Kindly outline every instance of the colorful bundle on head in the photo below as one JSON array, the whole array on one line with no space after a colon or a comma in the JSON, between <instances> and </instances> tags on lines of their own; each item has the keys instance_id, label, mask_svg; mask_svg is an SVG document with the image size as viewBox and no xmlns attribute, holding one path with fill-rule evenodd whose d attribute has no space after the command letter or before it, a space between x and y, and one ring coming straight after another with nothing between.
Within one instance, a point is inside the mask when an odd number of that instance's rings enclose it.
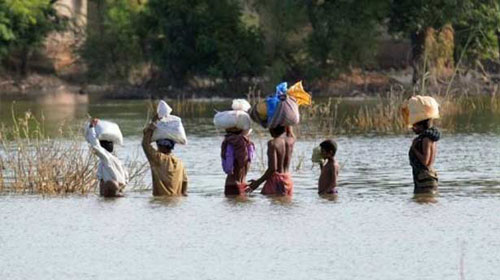
<instances>
[{"instance_id":1,"label":"colorful bundle on head","mask_svg":"<svg viewBox=\"0 0 500 280\"><path fill-rule=\"evenodd\" d=\"M260 124L265 128L269 127L271 128L280 125L289 126L298 124L300 117L298 107L300 105L311 105L311 96L303 89L302 82L300 81L288 89L287 82L282 82L276 86L276 90L274 94L266 98L265 101L259 103L250 110L250 115L254 121Z\"/></svg>"},{"instance_id":2,"label":"colorful bundle on head","mask_svg":"<svg viewBox=\"0 0 500 280\"><path fill-rule=\"evenodd\" d=\"M311 95L304 90L302 83L302 81L298 82L288 89L287 94L295 99L297 103L299 106L306 105L308 106L312 104L312 100Z\"/></svg>"}]
</instances>

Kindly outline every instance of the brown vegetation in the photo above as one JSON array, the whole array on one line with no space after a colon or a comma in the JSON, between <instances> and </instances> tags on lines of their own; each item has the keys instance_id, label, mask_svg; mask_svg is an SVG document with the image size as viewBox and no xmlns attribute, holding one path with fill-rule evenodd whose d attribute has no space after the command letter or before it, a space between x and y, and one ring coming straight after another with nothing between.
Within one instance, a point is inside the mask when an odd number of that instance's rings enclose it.
<instances>
[{"instance_id":1,"label":"brown vegetation","mask_svg":"<svg viewBox=\"0 0 500 280\"><path fill-rule=\"evenodd\" d=\"M97 184L96 172L97 168L97 159L84 145L81 138L77 137L75 133L67 128L60 128L60 138L50 138L45 132L43 121L39 122L30 112L26 112L22 118L13 118L13 125L9 127L2 125L0 129L0 191L4 191L24 193L55 194L77 193L84 194L95 192ZM147 169L146 163L142 163L132 159L129 163L130 182L128 189L144 188L143 178ZM70 131L63 135L64 130Z\"/></svg>"}]
</instances>

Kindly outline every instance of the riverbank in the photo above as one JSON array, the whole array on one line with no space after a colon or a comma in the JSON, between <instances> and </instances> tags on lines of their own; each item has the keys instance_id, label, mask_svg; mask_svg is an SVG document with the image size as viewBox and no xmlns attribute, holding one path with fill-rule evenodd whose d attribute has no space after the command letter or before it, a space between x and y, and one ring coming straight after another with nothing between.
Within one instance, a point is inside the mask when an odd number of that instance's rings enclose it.
<instances>
[{"instance_id":1,"label":"riverbank","mask_svg":"<svg viewBox=\"0 0 500 280\"><path fill-rule=\"evenodd\" d=\"M72 93L83 95L97 95L107 99L142 99L153 98L188 99L211 98L215 97L228 98L240 97L249 94L264 96L272 92L272 88L265 88L261 83L243 87L239 90L227 90L215 87L193 86L181 89L177 88L160 86L156 83L140 85L132 85L121 82L102 84L93 84L85 82L83 78L75 79L70 79L51 74L34 73L24 78L3 73L0 76L0 95L15 96L29 98L47 94L51 94L59 92ZM367 71L355 70L348 74L342 74L336 79L318 81L312 84L304 81L305 88L315 97L371 97L394 91L411 94L420 91L420 86L412 86L412 69L381 71ZM468 95L487 95L496 94L500 76L493 74L483 74L469 70L466 75L451 77L446 80L429 79L425 91L435 94Z\"/></svg>"}]
</instances>

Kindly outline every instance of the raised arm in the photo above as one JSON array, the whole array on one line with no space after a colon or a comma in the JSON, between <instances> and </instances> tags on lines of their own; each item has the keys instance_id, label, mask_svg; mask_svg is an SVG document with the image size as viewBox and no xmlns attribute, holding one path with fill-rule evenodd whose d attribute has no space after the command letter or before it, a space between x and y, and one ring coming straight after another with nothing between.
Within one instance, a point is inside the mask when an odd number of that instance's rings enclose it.
<instances>
[{"instance_id":1,"label":"raised arm","mask_svg":"<svg viewBox=\"0 0 500 280\"><path fill-rule=\"evenodd\" d=\"M93 119L90 123L89 128L86 135L86 140L99 158L104 162L109 162L109 152L104 149L104 148L100 146L95 130L95 127L98 122L98 119Z\"/></svg>"},{"instance_id":2,"label":"raised arm","mask_svg":"<svg viewBox=\"0 0 500 280\"><path fill-rule=\"evenodd\" d=\"M153 133L156 128L156 126L152 121L143 131L142 147L147 158L150 161L156 162L158 159L160 153L151 146L151 141Z\"/></svg>"}]
</instances>

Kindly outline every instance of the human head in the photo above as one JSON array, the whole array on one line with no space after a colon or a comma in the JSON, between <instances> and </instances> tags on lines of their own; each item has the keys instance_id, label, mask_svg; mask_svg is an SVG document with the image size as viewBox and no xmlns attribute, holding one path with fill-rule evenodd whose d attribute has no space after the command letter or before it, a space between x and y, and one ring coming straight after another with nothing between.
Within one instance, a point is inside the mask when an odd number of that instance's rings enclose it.
<instances>
[{"instance_id":1,"label":"human head","mask_svg":"<svg viewBox=\"0 0 500 280\"><path fill-rule=\"evenodd\" d=\"M243 131L241 129L233 127L234 128L228 128L225 130L227 134L233 134L237 135L242 133Z\"/></svg>"},{"instance_id":2,"label":"human head","mask_svg":"<svg viewBox=\"0 0 500 280\"><path fill-rule=\"evenodd\" d=\"M101 147L102 147L107 151L111 153L113 152L114 146L113 142L104 140L100 140L99 142Z\"/></svg>"},{"instance_id":3,"label":"human head","mask_svg":"<svg viewBox=\"0 0 500 280\"><path fill-rule=\"evenodd\" d=\"M320 143L321 150L321 154L322 158L326 159L327 158L332 158L335 156L337 149L337 143L333 140L329 139Z\"/></svg>"},{"instance_id":4,"label":"human head","mask_svg":"<svg viewBox=\"0 0 500 280\"><path fill-rule=\"evenodd\" d=\"M274 127L276 128L271 128L269 129L270 133L273 138L276 138L282 135L285 131L286 130L285 127L280 125L281 126Z\"/></svg>"},{"instance_id":5,"label":"human head","mask_svg":"<svg viewBox=\"0 0 500 280\"><path fill-rule=\"evenodd\" d=\"M157 147L158 145L158 150L162 153L167 154L171 153L175 146L175 142L169 139L161 139L156 141Z\"/></svg>"},{"instance_id":6,"label":"human head","mask_svg":"<svg viewBox=\"0 0 500 280\"><path fill-rule=\"evenodd\" d=\"M433 124L432 119L427 119L413 124L412 129L416 134L420 134L431 127L432 127Z\"/></svg>"}]
</instances>

